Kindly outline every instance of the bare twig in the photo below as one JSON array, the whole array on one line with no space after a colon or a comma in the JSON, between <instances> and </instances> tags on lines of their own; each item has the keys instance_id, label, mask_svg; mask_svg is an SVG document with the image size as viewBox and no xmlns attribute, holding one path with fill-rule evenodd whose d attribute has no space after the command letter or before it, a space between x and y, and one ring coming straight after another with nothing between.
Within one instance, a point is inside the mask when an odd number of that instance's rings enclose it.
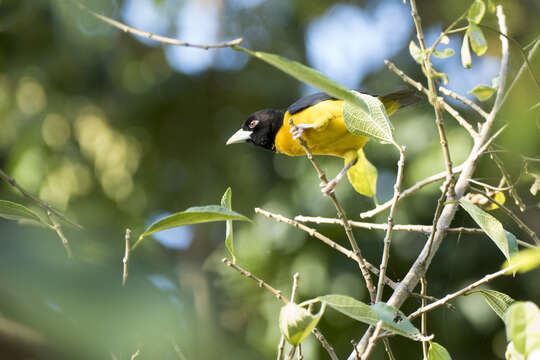
<instances>
[{"instance_id":1,"label":"bare twig","mask_svg":"<svg viewBox=\"0 0 540 360\"><path fill-rule=\"evenodd\" d=\"M427 329L426 328L426 315L427 314L423 313L421 319L421 332L422 336L426 336ZM422 340L423 360L428 360L428 351L427 342ZM425 295L426 291L427 284L425 276L421 277L421 293ZM426 304L424 299L422 299L422 308L426 306Z\"/></svg>"},{"instance_id":2,"label":"bare twig","mask_svg":"<svg viewBox=\"0 0 540 360\"><path fill-rule=\"evenodd\" d=\"M433 175L418 182L409 188L400 193L399 200L400 200L409 196L413 194L413 193L430 184L443 179L446 177L446 172L443 172ZM385 210L391 207L392 203L392 199L386 202L375 207L374 209L360 213L360 218L368 218L372 217ZM463 164L453 168L454 173L456 174L461 172L463 168Z\"/></svg>"},{"instance_id":3,"label":"bare twig","mask_svg":"<svg viewBox=\"0 0 540 360\"><path fill-rule=\"evenodd\" d=\"M515 189L515 187L511 180L511 178L509 174L506 170L503 163L496 153L490 152L490 157L495 163L499 169L506 183L511 187L509 191L510 194L513 198L515 203L519 208L521 212L525 211L526 207L523 201Z\"/></svg>"},{"instance_id":4,"label":"bare twig","mask_svg":"<svg viewBox=\"0 0 540 360\"><path fill-rule=\"evenodd\" d=\"M460 101L474 110L485 119L487 119L488 115L488 113L475 103L467 98L446 88L440 85L439 90L440 92L447 96L449 96L459 101Z\"/></svg>"},{"instance_id":5,"label":"bare twig","mask_svg":"<svg viewBox=\"0 0 540 360\"><path fill-rule=\"evenodd\" d=\"M475 282L462 289L455 292L447 295L440 300L423 307L417 310L407 317L411 320L422 314L432 310L440 306L445 304L454 299L481 285L485 284L494 279L501 276L512 272L513 269L517 268L520 264L516 264L506 268L493 273L487 275Z\"/></svg>"},{"instance_id":6,"label":"bare twig","mask_svg":"<svg viewBox=\"0 0 540 360\"><path fill-rule=\"evenodd\" d=\"M206 50L210 49L232 47L240 44L243 40L242 38L238 38L231 41L214 44L195 44L182 41L172 38L166 37L143 31L137 29L105 16L91 10L76 0L72 1L80 8L96 18L104 22L129 34L132 34L144 37L161 43L178 46L198 48Z\"/></svg>"},{"instance_id":7,"label":"bare twig","mask_svg":"<svg viewBox=\"0 0 540 360\"><path fill-rule=\"evenodd\" d=\"M316 337L322 345L325 348L329 355L332 360L339 360L332 346L328 343L326 339L320 331L316 328L314 328L312 332Z\"/></svg>"},{"instance_id":8,"label":"bare twig","mask_svg":"<svg viewBox=\"0 0 540 360\"><path fill-rule=\"evenodd\" d=\"M55 220L53 215L51 211L47 209L47 215L52 224L52 228L57 234L61 240L62 243L64 247L68 258L72 258L72 253L68 240L64 234L59 223Z\"/></svg>"},{"instance_id":9,"label":"bare twig","mask_svg":"<svg viewBox=\"0 0 540 360\"><path fill-rule=\"evenodd\" d=\"M283 356L283 352L285 343L285 338L282 334L280 340L280 341L278 345L277 360L281 360Z\"/></svg>"},{"instance_id":10,"label":"bare twig","mask_svg":"<svg viewBox=\"0 0 540 360\"><path fill-rule=\"evenodd\" d=\"M130 360L135 360L140 354L140 349L137 349L137 351L131 355Z\"/></svg>"},{"instance_id":11,"label":"bare twig","mask_svg":"<svg viewBox=\"0 0 540 360\"><path fill-rule=\"evenodd\" d=\"M370 296L371 302L374 302L376 295L376 290L368 270L367 270L363 256L354 236L351 226L348 224L348 220L344 210L339 203L333 191L328 194L338 213L338 217L343 220L345 232L350 243L353 251L360 261L358 261L359 267L364 278ZM324 184L328 183L327 177L323 171L318 165L302 136L298 138L299 143L304 150L306 154L316 171L320 179ZM290 117L289 122L291 126L294 126L293 119Z\"/></svg>"},{"instance_id":12,"label":"bare twig","mask_svg":"<svg viewBox=\"0 0 540 360\"><path fill-rule=\"evenodd\" d=\"M16 180L11 177L0 168L0 178L20 192L23 196L29 199L37 204L41 207L47 212L50 212L65 222L77 228L81 229L81 226L65 217L65 216L56 210L48 203L36 197L28 192L17 183Z\"/></svg>"},{"instance_id":13,"label":"bare twig","mask_svg":"<svg viewBox=\"0 0 540 360\"><path fill-rule=\"evenodd\" d=\"M474 184L479 185L487 189L497 192L501 192L506 191L512 189L512 186L501 187L493 186L483 182L473 179L469 179L469 182Z\"/></svg>"},{"instance_id":14,"label":"bare twig","mask_svg":"<svg viewBox=\"0 0 540 360\"><path fill-rule=\"evenodd\" d=\"M289 300L283 296L281 291L277 290L265 282L246 270L245 270L238 265L232 262L226 258L223 258L222 261L223 263L232 268L238 272L242 275L256 282L257 282L258 286L265 289L274 295L278 299L287 304L289 303Z\"/></svg>"},{"instance_id":15,"label":"bare twig","mask_svg":"<svg viewBox=\"0 0 540 360\"><path fill-rule=\"evenodd\" d=\"M379 320L376 325L371 336L369 338L366 349L365 350L362 354L361 356L361 360L367 360L369 357L378 339L378 336L382 328L383 322L382 320Z\"/></svg>"},{"instance_id":16,"label":"bare twig","mask_svg":"<svg viewBox=\"0 0 540 360\"><path fill-rule=\"evenodd\" d=\"M492 197L488 194L480 189L471 186L471 189L485 197L489 202L497 206L507 214L518 226L521 229L535 242L537 246L540 246L540 240L534 231L521 220L516 214L503 204L497 201Z\"/></svg>"},{"instance_id":17,"label":"bare twig","mask_svg":"<svg viewBox=\"0 0 540 360\"><path fill-rule=\"evenodd\" d=\"M299 360L303 360L304 357L303 357L301 344L298 344L298 354L297 359Z\"/></svg>"},{"instance_id":18,"label":"bare twig","mask_svg":"<svg viewBox=\"0 0 540 360\"><path fill-rule=\"evenodd\" d=\"M122 260L123 266L122 285L125 286L127 280L128 272L128 267L130 252L130 245L131 231L128 227L125 233L125 249L124 256Z\"/></svg>"},{"instance_id":19,"label":"bare twig","mask_svg":"<svg viewBox=\"0 0 540 360\"><path fill-rule=\"evenodd\" d=\"M288 360L292 360L296 351L297 347L295 346L293 346L288 354L286 359Z\"/></svg>"},{"instance_id":20,"label":"bare twig","mask_svg":"<svg viewBox=\"0 0 540 360\"><path fill-rule=\"evenodd\" d=\"M403 174L405 159L405 147L397 147L400 153L400 157L398 163L398 170L394 187L394 193L387 223L387 229L383 243L384 245L382 257L379 270L379 277L375 302L381 301L384 289L384 281L390 253L391 238L394 221L394 215L400 195L400 190ZM345 224L344 220L341 224ZM348 222L347 226L351 226Z\"/></svg>"}]
</instances>

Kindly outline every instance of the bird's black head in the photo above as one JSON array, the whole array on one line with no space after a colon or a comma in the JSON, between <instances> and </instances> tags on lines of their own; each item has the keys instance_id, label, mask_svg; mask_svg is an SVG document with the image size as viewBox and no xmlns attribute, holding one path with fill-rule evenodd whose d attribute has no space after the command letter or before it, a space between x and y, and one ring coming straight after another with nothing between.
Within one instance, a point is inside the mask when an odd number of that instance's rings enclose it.
<instances>
[{"instance_id":1,"label":"bird's black head","mask_svg":"<svg viewBox=\"0 0 540 360\"><path fill-rule=\"evenodd\" d=\"M270 109L266 109L255 112L248 117L243 124L242 128L230 137L226 144L230 144L242 142L248 142L263 148L274 151L275 147L274 143L275 137L283 122L284 111Z\"/></svg>"}]
</instances>

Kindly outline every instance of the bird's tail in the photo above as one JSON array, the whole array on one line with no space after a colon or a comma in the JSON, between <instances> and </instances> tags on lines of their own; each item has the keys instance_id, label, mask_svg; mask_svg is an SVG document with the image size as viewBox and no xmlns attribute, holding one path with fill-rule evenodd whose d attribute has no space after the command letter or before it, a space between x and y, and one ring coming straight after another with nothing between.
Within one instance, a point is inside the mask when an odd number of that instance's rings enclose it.
<instances>
[{"instance_id":1,"label":"bird's tail","mask_svg":"<svg viewBox=\"0 0 540 360\"><path fill-rule=\"evenodd\" d=\"M415 90L405 89L399 89L390 93L378 97L385 107L388 114L389 115L404 107L414 104L420 101L421 97L419 92Z\"/></svg>"},{"instance_id":2,"label":"bird's tail","mask_svg":"<svg viewBox=\"0 0 540 360\"><path fill-rule=\"evenodd\" d=\"M347 174L350 183L357 192L361 194L375 199L377 176L377 168L369 162L362 148L356 151L356 163L348 169ZM351 160L346 157L345 161L346 165Z\"/></svg>"}]
</instances>

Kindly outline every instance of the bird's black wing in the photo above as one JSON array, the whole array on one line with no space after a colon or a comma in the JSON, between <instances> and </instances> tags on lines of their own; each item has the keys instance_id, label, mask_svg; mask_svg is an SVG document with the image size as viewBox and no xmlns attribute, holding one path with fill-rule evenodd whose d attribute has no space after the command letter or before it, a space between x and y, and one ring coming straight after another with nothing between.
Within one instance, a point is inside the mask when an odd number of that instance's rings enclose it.
<instances>
[{"instance_id":1,"label":"bird's black wing","mask_svg":"<svg viewBox=\"0 0 540 360\"><path fill-rule=\"evenodd\" d=\"M318 92L320 93L315 93L301 98L287 108L287 111L292 115L297 113L303 110L320 102L327 100L335 100L337 99L323 92Z\"/></svg>"}]
</instances>

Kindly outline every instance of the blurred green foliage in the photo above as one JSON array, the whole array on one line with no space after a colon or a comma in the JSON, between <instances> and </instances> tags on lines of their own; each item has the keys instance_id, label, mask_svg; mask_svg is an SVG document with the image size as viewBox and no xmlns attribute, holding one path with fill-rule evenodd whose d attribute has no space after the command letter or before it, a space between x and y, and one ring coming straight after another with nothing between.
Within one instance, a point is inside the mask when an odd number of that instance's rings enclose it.
<instances>
[{"instance_id":1,"label":"blurred green foliage","mask_svg":"<svg viewBox=\"0 0 540 360\"><path fill-rule=\"evenodd\" d=\"M137 236L159 214L176 212L191 206L215 204L229 185L234 190L233 209L254 218L254 223L235 223L235 251L239 264L288 294L294 272L300 272L299 300L331 293L367 299L356 265L298 230L252 214L255 206L287 215L336 216L331 203L320 195L317 177L305 158L288 158L240 145L225 148L224 143L250 112L267 107L283 108L301 96L301 84L263 63L252 60L238 70L208 70L192 76L177 72L168 65L162 46L143 43L86 15L67 1L32 1L6 0L0 1L0 166L28 190L54 205L84 226L84 230L65 228L75 258L67 260L60 241L53 232L0 219L0 353L2 359L128 359L140 348L140 359L245 359L274 357L279 339L278 321L280 302L218 261L228 254L223 244L225 224L198 225L192 228L189 248L171 249L149 240L132 254L127 287L121 288L123 233L129 226ZM223 38L246 37L245 47L276 53L306 63L304 32L309 23L326 12L335 2L323 0L263 1L252 7L236 7L226 0L208 2L219 9ZM505 343L503 324L478 296L457 300L457 312L441 308L428 316L429 331L456 358L494 359L504 357ZM447 236L428 274L428 293L438 297L499 268L504 258L485 236ZM510 123L496 146L514 180L522 171L521 155L538 158L540 138L540 109L527 110L538 101L540 92L526 73L504 107L497 123ZM397 142L408 147L404 186L444 169L432 109L425 103L392 116ZM511 35L524 45L540 33L539 6L536 0L505 1ZM329 310L318 326L343 359L351 351L350 339L359 337L366 327ZM396 281L403 276L425 242L424 234L394 233L388 275ZM396 223L430 224L438 189L433 185L399 204ZM382 202L391 196L397 154L391 147L371 141L366 148L369 159L379 169L379 192ZM442 27L457 18L471 2L461 1L421 1L419 5L424 27ZM540 301L537 271L497 280L490 285L518 300ZM467 134L445 115L452 157L456 165L464 160L472 144ZM381 67L362 80L361 88L382 94L403 85L395 75ZM521 216L536 232L540 231L538 200L529 191L533 178L523 176L516 189L529 207ZM343 182L336 190L351 219L374 205ZM355 230L365 257L377 264L382 250L382 233ZM421 351L419 344L395 337L390 342L398 358L419 358ZM421 79L421 71L408 54L407 41L393 61L414 78ZM122 1L104 0L85 2L105 15L121 20ZM497 185L500 175L486 155L474 178ZM307 359L327 358L314 337L307 337L303 352ZM9 186L1 184L0 198L32 206ZM321 224L320 231L344 245L347 241L340 228ZM497 209L492 214L520 239L527 237ZM485 31L489 55L497 57L499 47L496 33ZM342 165L339 159L321 159L329 174L335 174ZM457 226L474 226L469 217L460 212L453 224ZM514 76L522 60L513 48L510 69ZM178 12L187 1L160 1ZM402 308L405 313L420 305L412 299ZM367 2L354 2L367 12L372 10ZM538 76L540 56L531 63ZM373 358L383 358L383 348L377 348ZM362 34L354 34L351 41L364 41ZM460 109L466 117L475 118L467 108ZM381 214L373 220L384 223L386 215Z\"/></svg>"}]
</instances>

